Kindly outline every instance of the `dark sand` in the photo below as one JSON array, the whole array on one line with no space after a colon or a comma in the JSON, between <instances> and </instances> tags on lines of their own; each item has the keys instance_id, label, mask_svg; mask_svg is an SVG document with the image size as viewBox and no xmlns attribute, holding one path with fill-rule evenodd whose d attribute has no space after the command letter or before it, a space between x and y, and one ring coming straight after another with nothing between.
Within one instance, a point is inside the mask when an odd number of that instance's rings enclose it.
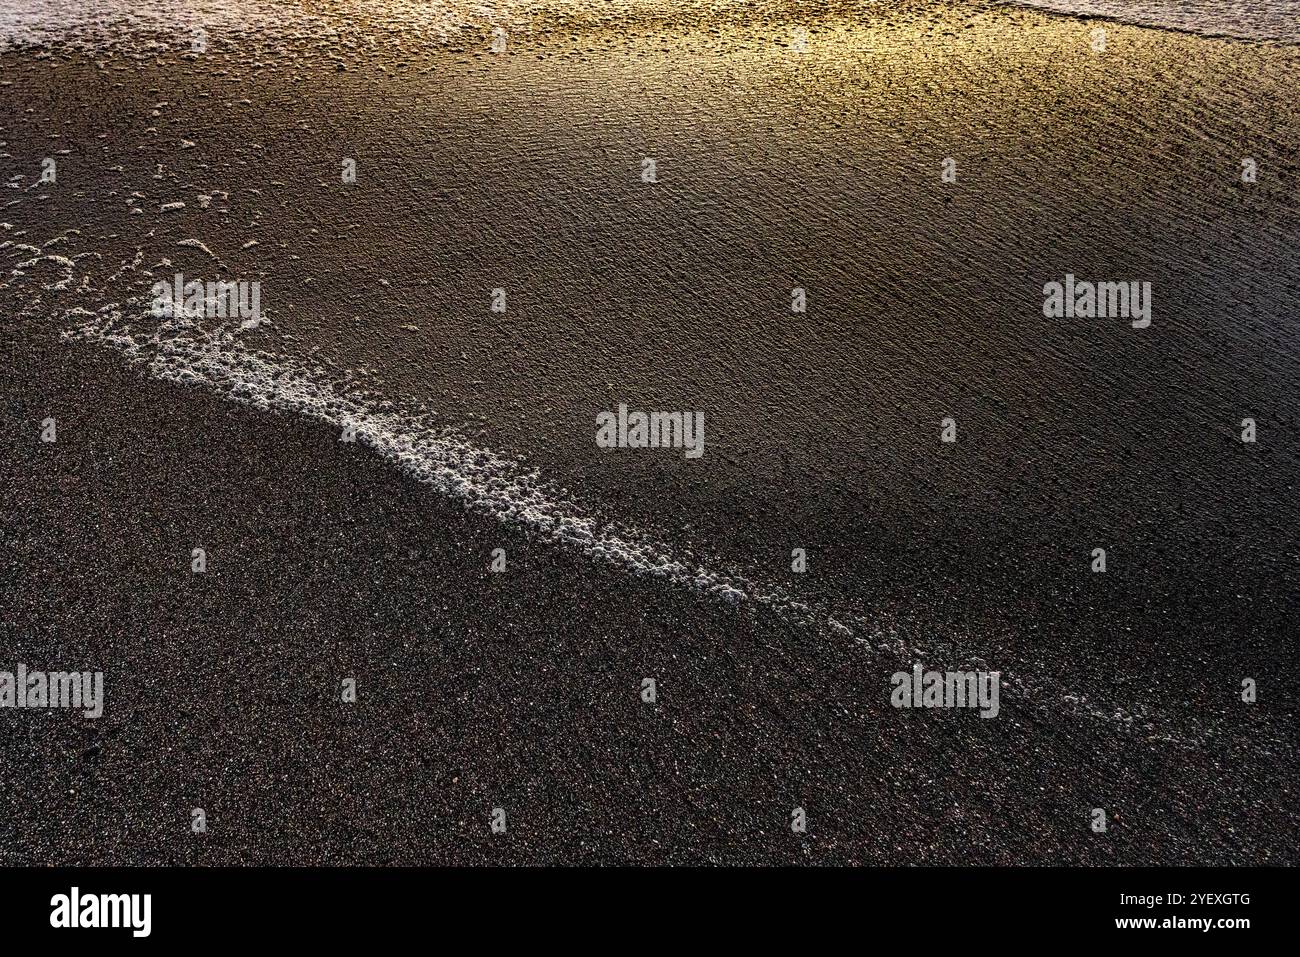
<instances>
[{"instance_id":1,"label":"dark sand","mask_svg":"<svg viewBox=\"0 0 1300 957\"><path fill-rule=\"evenodd\" d=\"M1112 25L1108 58L1091 55L1084 22L998 8L916 4L865 35L830 11L813 32L835 54L794 64L775 47L789 22L573 24L525 39L505 59L384 42L337 71L310 39L260 69L215 42L211 60L2 56L5 177L62 148L60 187L0 209L26 243L62 235L90 289L42 289L58 272L0 290L11 351L3 384L0 480L10 493L0 555L6 666L105 669L106 716L0 712L0 847L10 863L524 863L631 862L988 863L1297 863L1295 707L1299 343L1296 52ZM249 338L261 348L356 371L386 394L424 402L486 447L523 455L603 515L633 521L870 623L857 635L825 633L593 562L441 498L325 426L233 405L204 390L150 381L112 355L58 340L60 310L124 299L107 277L139 251L199 276L212 261L177 240L203 240L233 278L262 277L273 326ZM1013 677L998 717L891 709L888 678L920 654L927 666L983 661ZM705 459L596 453L593 414L618 404L707 411ZM1155 283L1154 326L1041 319L1041 284L1066 273ZM649 194L635 178L641 155L659 155L662 181ZM1248 191L1234 182L1240 155L1258 158L1262 180ZM510 322L492 320L485 290L511 288ZM337 184L337 157L362 156L358 189ZM810 314L793 322L787 299L792 284L810 288ZM960 188L940 188L938 160L959 157ZM1259 445L1233 440L1244 414L1260 420ZM936 441L943 414L962 424L957 447ZM809 548L810 573L788 573L792 546ZM58 416L59 443L36 441L44 416ZM344 676L359 679L358 704L336 702ZM1109 549L1108 575L1088 572L1090 549ZM789 832L793 806L809 809L809 834ZM507 808L509 833L489 834L492 807ZM189 573L193 546L209 550L209 573ZM486 571L496 546L511 556L506 576ZM209 834L189 833L191 808L209 812ZM1260 681L1258 704L1238 700L1244 676ZM660 684L656 707L637 699L645 676ZM1105 836L1088 830L1092 807L1111 815ZM196 194L230 193L200 213ZM882 648L873 624L904 642Z\"/></svg>"},{"instance_id":2,"label":"dark sand","mask_svg":"<svg viewBox=\"0 0 1300 957\"><path fill-rule=\"evenodd\" d=\"M882 660L864 659L852 642L822 637L530 543L497 522L470 517L327 430L287 417L241 410L197 390L146 381L110 359L40 339L24 344L6 406L2 482L8 493L2 606L12 655L34 667L103 667L109 705L96 722L65 713L9 712L0 753L0 815L7 863L512 863L663 862L954 863L1294 863L1293 758L1277 703L1221 710L1211 736L1193 748L1156 741L1123 725L1086 722L1004 692L1000 718L891 709ZM34 442L30 423L51 407L63 411L57 445ZM488 574L489 550L501 545L514 559L507 578ZM1104 837L1087 829L1091 806L1110 808L1113 824ZM809 809L810 833L793 836L787 822L795 804ZM209 550L209 573L191 574L188 551L198 542ZM359 702L345 707L335 693L342 677L358 678ZM496 805L508 809L508 834L491 836L487 817ZM658 678L659 704L639 702L642 677ZM190 834L191 808L207 810L210 833Z\"/></svg>"}]
</instances>

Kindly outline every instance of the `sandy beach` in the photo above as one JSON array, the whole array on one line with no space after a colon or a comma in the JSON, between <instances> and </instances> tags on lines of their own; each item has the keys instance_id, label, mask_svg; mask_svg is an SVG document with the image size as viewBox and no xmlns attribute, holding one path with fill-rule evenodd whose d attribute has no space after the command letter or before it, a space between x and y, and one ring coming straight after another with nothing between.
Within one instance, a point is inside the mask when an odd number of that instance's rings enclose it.
<instances>
[{"instance_id":1,"label":"sandy beach","mask_svg":"<svg viewBox=\"0 0 1300 957\"><path fill-rule=\"evenodd\" d=\"M0 481L9 493L0 538L0 667L104 670L104 716L0 710L0 854L6 864L1297 864L1295 689L1300 383L1298 48L1104 21L1105 50L1094 49L1096 21L989 3L772 4L737 11L694 4L522 5L450 32L444 19L413 28L412 5L264 4L287 19L273 31L210 23L198 54L184 25L157 45L15 45L0 54ZM266 322L162 323L149 309L153 284L176 275L259 283ZM889 678L918 664L1000 673L999 716L892 707ZM1045 319L1042 287L1067 275L1151 283L1151 326L1116 318ZM595 416L620 407L702 412L706 451L600 449ZM807 811L807 832L791 833L791 808Z\"/></svg>"}]
</instances>

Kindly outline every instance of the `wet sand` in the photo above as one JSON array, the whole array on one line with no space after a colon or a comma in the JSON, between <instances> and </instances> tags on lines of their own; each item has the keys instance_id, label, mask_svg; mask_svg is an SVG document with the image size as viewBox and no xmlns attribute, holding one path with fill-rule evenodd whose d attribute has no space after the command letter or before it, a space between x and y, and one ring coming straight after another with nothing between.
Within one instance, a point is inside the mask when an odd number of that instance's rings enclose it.
<instances>
[{"instance_id":1,"label":"wet sand","mask_svg":"<svg viewBox=\"0 0 1300 957\"><path fill-rule=\"evenodd\" d=\"M1300 70L1297 52L1110 24L1106 58L1088 49L1089 23L1017 10L915 3L862 24L827 4L801 60L784 51L791 25L773 4L759 20L539 22L500 58L357 29L370 47L338 69L310 36L256 62L213 41L211 59L4 55L4 172L27 175L0 210L5 235L71 259L70 282L48 261L0 290L11 351L4 382L4 613L14 661L106 670L106 717L2 713L0 833L11 863L324 862L1295 863L1295 696L1277 662L1295 659L1297 438L1296 118L1286 96ZM150 380L112 354L57 335L104 304L127 302L172 269L263 280L271 325L240 340L289 361L322 363L348 388L418 407L487 448L522 457L604 519L629 522L836 614L846 630L800 626L754 602L730 603L585 557L435 493L321 423L234 405L206 389ZM705 458L601 454L592 446L593 415L622 401L643 408L702 408L710 421ZM891 709L888 676L918 660L941 667L983 663L1008 675L1000 718ZM1153 281L1154 326L1043 320L1041 286L1066 273ZM58 189L26 190L40 157L64 149ZM1258 446L1234 442L1236 422L1251 413L1262 423ZM1264 171L1250 190L1235 181L1241 154ZM338 183L338 157L357 155L358 186ZM495 285L510 290L508 322L487 309ZM39 419L58 414L59 443L37 442ZM936 441L941 416L958 417L958 445ZM810 289L809 314L789 313L790 286ZM939 183L939 161L959 157L957 187ZM1106 577L1088 573L1095 544L1111 553ZM644 155L660 158L660 183L639 182ZM1259 703L1238 701L1242 676L1260 679ZM344 676L360 681L356 705L335 701ZM788 572L793 546L809 549L810 573ZM189 833L190 808L208 810L210 833ZM793 806L809 809L809 834L790 834ZM189 549L204 545L209 573L189 573ZM1090 808L1108 808L1110 832L1088 830ZM642 677L657 678L659 704L638 700ZM508 809L508 834L489 833L494 806ZM492 548L507 549L508 573L489 574ZM5 275L27 253L0 248Z\"/></svg>"},{"instance_id":2,"label":"wet sand","mask_svg":"<svg viewBox=\"0 0 1300 957\"><path fill-rule=\"evenodd\" d=\"M1293 743L1284 736L1290 717L1274 703L1223 711L1203 741L1173 744L1127 724L1086 720L1007 689L999 719L890 708L886 673L907 663L715 601L535 545L498 522L471 517L325 429L232 406L199 390L149 381L87 349L42 341L20 354L5 410L4 486L10 491L2 604L11 654L35 667L103 667L108 705L98 721L62 713L5 713L0 807L7 863L874 863L1294 863ZM55 446L29 441L27 422L49 407L65 410ZM1091 806L1112 810L1106 836L1088 830ZM794 836L787 823L793 806L808 809L809 833ZM210 555L207 574L190 573L190 549L200 542ZM508 576L488 572L493 547L511 556ZM341 678L357 678L357 703L337 701ZM507 809L507 834L489 833L491 808ZM640 680L657 678L658 704L640 702ZM208 834L189 832L193 807L208 812Z\"/></svg>"}]
</instances>

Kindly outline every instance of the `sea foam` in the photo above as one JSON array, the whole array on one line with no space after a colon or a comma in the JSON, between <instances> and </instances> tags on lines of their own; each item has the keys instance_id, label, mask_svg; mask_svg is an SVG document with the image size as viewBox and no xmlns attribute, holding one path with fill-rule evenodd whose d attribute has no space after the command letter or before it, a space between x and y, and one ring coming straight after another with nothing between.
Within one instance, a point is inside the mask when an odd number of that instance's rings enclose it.
<instances>
[{"instance_id":1,"label":"sea foam","mask_svg":"<svg viewBox=\"0 0 1300 957\"><path fill-rule=\"evenodd\" d=\"M652 575L732 603L755 602L785 618L841 634L852 631L833 615L796 600L778 586L761 584L741 574L718 569L652 533L621 523L602 522L560 487L515 460L477 446L457 434L406 412L382 410L366 399L343 392L329 373L251 348L226 324L213 327L185 316L160 321L134 317L128 322L119 308L96 311L78 310L64 336L109 346L164 380L211 386L233 399L260 409L293 412L354 433L359 440L415 479L455 498L474 511L526 526L545 538L639 574Z\"/></svg>"}]
</instances>

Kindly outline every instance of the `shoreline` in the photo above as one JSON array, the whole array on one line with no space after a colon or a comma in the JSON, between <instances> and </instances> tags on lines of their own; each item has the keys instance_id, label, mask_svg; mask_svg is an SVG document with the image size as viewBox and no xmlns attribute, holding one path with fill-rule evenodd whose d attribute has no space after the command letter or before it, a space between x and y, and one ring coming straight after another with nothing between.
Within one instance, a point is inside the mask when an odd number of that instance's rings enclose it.
<instances>
[{"instance_id":1,"label":"shoreline","mask_svg":"<svg viewBox=\"0 0 1300 957\"><path fill-rule=\"evenodd\" d=\"M634 58L557 38L553 56L413 58L416 40L337 71L317 39L297 37L283 62L248 64L213 42L213 60L1 56L5 192L0 197L0 326L11 336L0 395L0 476L11 501L0 535L0 669L104 671L104 716L0 710L0 850L7 864L1297 864L1295 700L1269 676L1295 653L1300 377L1293 239L1300 235L1300 129L1269 98L1300 75L1300 56L1131 26L1103 64L1045 10L965 19L926 14L857 38L830 31L817 58L791 63L766 28L736 28L727 59L693 26L677 47L628 38ZM149 333L131 299L180 271L262 281L271 323L239 340L267 351L269 379L318 366L341 408L416 416L572 496L599 535L619 522L848 624L823 627L598 560L523 523L479 514L338 433L338 423L229 401L260 397L211 362L194 367L222 388L160 380L101 347L59 337L70 322ZM707 455L657 458L599 450L592 414L620 405L708 412ZM1152 281L1154 323L1044 323L1038 289L1068 270L1092 278ZM890 677L917 668L1002 674L998 715L894 708ZM205 338L181 332L158 347L196 364ZM1234 183L1244 141L1264 172L1253 191ZM638 163L648 150L661 157L662 189L643 191ZM60 159L57 188L27 183L47 153ZM359 190L336 183L339 156L361 156ZM508 284L510 321L494 321L483 294ZM938 159L958 154L961 190L944 190ZM955 448L938 443L938 422L954 413L962 426ZM812 310L792 321L788 295L805 284ZM1237 441L1237 421L1258 417L1259 444ZM1099 542L1110 552L1105 576L1087 567ZM1105 838L1088 828L1096 806L1113 820ZM1259 679L1259 701L1237 700L1244 677ZM790 833L794 807L807 810L808 834ZM807 574L792 571L792 547L807 550ZM497 806L511 822L504 836L488 826ZM1028 34L1002 27L1038 16Z\"/></svg>"},{"instance_id":2,"label":"shoreline","mask_svg":"<svg viewBox=\"0 0 1300 957\"><path fill-rule=\"evenodd\" d=\"M922 840L926 850L906 863L1294 863L1287 802L1204 789L1212 768L1227 762L1261 794L1286 794L1289 771L1278 700L1216 719L1217 733L1189 748L1094 720L1079 743L1080 718L1004 688L998 721L963 713L912 720L888 705L888 677L903 660L829 639L530 542L513 529L469 515L318 426L229 404L191 388L142 378L102 356L63 350L23 355L23 386L9 392L5 481L22 524L6 531L13 584L2 589L6 632L28 665L105 670L104 717L0 712L9 729L0 748L7 864L390 864L587 863L900 863L894 840ZM67 412L54 447L19 439L34 409L55 402ZM1117 813L1116 838L1102 844L1087 830L1087 796L1100 790ZM782 833L786 799L810 809L814 828L801 840ZM507 806L514 831L495 843L487 822L492 806ZM659 703L645 706L636 696L642 674L658 677ZM355 706L331 700L343 675L359 681ZM489 571L491 546L509 556L508 587ZM189 572L189 546L207 545L207 574ZM1044 774L1062 791L1053 799L1026 784ZM207 812L208 834L189 833L192 807ZM60 564L80 570L72 585L54 575ZM938 791L920 785L937 774L954 776ZM96 406L75 402L90 387Z\"/></svg>"},{"instance_id":3,"label":"shoreline","mask_svg":"<svg viewBox=\"0 0 1300 957\"><path fill-rule=\"evenodd\" d=\"M1000 3L1034 11L1050 17L1089 22L1095 21L1106 24L1168 32L1226 42L1281 47L1293 47L1300 44L1300 35L1293 39L1252 37L1220 32L1203 27L1197 28L1185 27L1169 23L1161 23L1128 19L1119 14L1059 10L1035 4L1032 0L991 0L995 3Z\"/></svg>"}]
</instances>

